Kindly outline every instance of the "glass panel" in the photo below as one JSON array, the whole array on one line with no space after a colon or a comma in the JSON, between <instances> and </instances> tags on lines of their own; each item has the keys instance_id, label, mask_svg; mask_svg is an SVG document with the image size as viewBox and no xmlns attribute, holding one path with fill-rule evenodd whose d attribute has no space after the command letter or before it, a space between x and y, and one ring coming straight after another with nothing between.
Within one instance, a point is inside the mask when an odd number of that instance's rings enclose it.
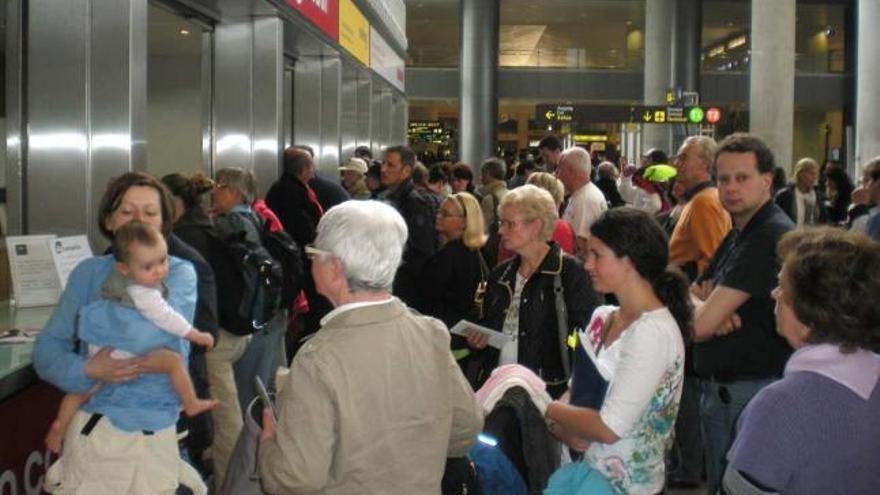
<instances>
[{"instance_id":1,"label":"glass panel","mask_svg":"<svg viewBox=\"0 0 880 495\"><path fill-rule=\"evenodd\" d=\"M796 71L803 72L842 72L846 70L844 57L845 49L845 26L846 6L842 5L818 4L797 4L796 50Z\"/></svg>"},{"instance_id":2,"label":"glass panel","mask_svg":"<svg viewBox=\"0 0 880 495\"><path fill-rule=\"evenodd\" d=\"M750 41L749 37L751 20L750 2L719 1L721 2L703 2L702 55L702 71L748 71L748 64L750 53Z\"/></svg>"},{"instance_id":3,"label":"glass panel","mask_svg":"<svg viewBox=\"0 0 880 495\"><path fill-rule=\"evenodd\" d=\"M203 77L210 59L211 44L205 43L203 38L210 35L210 30L201 24L186 18L159 5L149 4L148 11L147 121L147 170L158 177L174 172L189 174L196 171L210 171L203 152L203 133L210 124L210 115L205 115L210 108L210 79Z\"/></svg>"},{"instance_id":4,"label":"glass panel","mask_svg":"<svg viewBox=\"0 0 880 495\"><path fill-rule=\"evenodd\" d=\"M406 24L409 60L407 65L411 66L434 67L455 67L459 66L460 50L460 37L459 12L460 2L456 0L441 1L421 0L406 0L407 20Z\"/></svg>"},{"instance_id":5,"label":"glass panel","mask_svg":"<svg viewBox=\"0 0 880 495\"><path fill-rule=\"evenodd\" d=\"M797 3L797 10L795 40L795 68L797 72L845 72L845 39L848 34L845 30L847 9L847 5L831 4ZM751 52L750 25L750 3L744 2L721 1L704 3L702 42L702 68L707 71L747 71Z\"/></svg>"},{"instance_id":6,"label":"glass panel","mask_svg":"<svg viewBox=\"0 0 880 495\"><path fill-rule=\"evenodd\" d=\"M620 0L611 2L598 0L561 0L554 2L551 9L543 3L530 0L501 0L500 51L500 66L505 67L551 67L558 68L640 70L643 66L644 38L644 0Z\"/></svg>"}]
</instances>

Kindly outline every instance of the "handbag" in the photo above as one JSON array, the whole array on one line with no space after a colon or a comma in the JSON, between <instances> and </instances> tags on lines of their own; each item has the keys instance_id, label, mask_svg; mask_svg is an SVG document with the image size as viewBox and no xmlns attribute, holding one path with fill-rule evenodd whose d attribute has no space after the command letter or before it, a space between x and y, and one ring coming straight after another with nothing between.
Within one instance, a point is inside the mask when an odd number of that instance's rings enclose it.
<instances>
[{"instance_id":1,"label":"handbag","mask_svg":"<svg viewBox=\"0 0 880 495\"><path fill-rule=\"evenodd\" d=\"M484 312L485 293L487 288L489 269L487 264L480 250L476 250L479 261L480 271L480 280L476 286L473 298L473 303L471 312L471 316L474 321L481 321L485 315Z\"/></svg>"},{"instance_id":2,"label":"handbag","mask_svg":"<svg viewBox=\"0 0 880 495\"><path fill-rule=\"evenodd\" d=\"M555 307L557 315L557 329L559 338L560 352L563 369L566 379L571 376L571 351L574 347L576 340L571 337L576 336L576 332L569 332L568 325L567 308L564 297L564 290L561 279L561 274L557 273L554 277L554 281Z\"/></svg>"},{"instance_id":3,"label":"handbag","mask_svg":"<svg viewBox=\"0 0 880 495\"><path fill-rule=\"evenodd\" d=\"M259 479L257 450L262 429L256 417L262 418L262 407L256 406L273 407L258 376L254 380L259 382L258 389L259 393L247 406L243 420L243 426L230 457L224 482L219 492L220 495L264 495ZM266 404L267 400L271 403Z\"/></svg>"}]
</instances>

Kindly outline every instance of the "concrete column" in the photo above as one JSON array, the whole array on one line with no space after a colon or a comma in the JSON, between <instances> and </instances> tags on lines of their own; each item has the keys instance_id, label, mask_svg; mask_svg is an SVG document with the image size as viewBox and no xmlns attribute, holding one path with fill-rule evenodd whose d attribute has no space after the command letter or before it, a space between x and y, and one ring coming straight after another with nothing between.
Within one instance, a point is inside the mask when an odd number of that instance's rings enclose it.
<instances>
[{"instance_id":1,"label":"concrete column","mask_svg":"<svg viewBox=\"0 0 880 495\"><path fill-rule=\"evenodd\" d=\"M877 116L877 111L880 106L880 63L878 63L876 48L880 42L880 35L876 27L880 17L880 4L875 0L860 0L858 4L857 19L857 27L856 104L855 153L856 177L860 177L863 164L874 157L880 155L880 120Z\"/></svg>"},{"instance_id":2,"label":"concrete column","mask_svg":"<svg viewBox=\"0 0 880 495\"><path fill-rule=\"evenodd\" d=\"M773 153L777 164L790 172L792 166L794 86L795 22L796 0L753 0L751 4L751 33L750 102L750 132L765 141Z\"/></svg>"},{"instance_id":3,"label":"concrete column","mask_svg":"<svg viewBox=\"0 0 880 495\"><path fill-rule=\"evenodd\" d=\"M497 94L499 31L499 0L462 0L460 6L461 45L459 104L459 156L461 160L473 166L477 177L479 177L479 166L482 161L494 155L497 141L497 123L498 103Z\"/></svg>"},{"instance_id":4,"label":"concrete column","mask_svg":"<svg viewBox=\"0 0 880 495\"><path fill-rule=\"evenodd\" d=\"M671 77L672 29L675 0L652 0L644 3L646 11L644 81L644 104L649 105L661 105L666 104L666 94L669 88ZM671 128L665 124L645 124L643 134L643 149L659 148L671 153Z\"/></svg>"},{"instance_id":5,"label":"concrete column","mask_svg":"<svg viewBox=\"0 0 880 495\"><path fill-rule=\"evenodd\" d=\"M700 88L702 9L702 0L675 0L672 31L671 87L690 92L699 92Z\"/></svg>"}]
</instances>

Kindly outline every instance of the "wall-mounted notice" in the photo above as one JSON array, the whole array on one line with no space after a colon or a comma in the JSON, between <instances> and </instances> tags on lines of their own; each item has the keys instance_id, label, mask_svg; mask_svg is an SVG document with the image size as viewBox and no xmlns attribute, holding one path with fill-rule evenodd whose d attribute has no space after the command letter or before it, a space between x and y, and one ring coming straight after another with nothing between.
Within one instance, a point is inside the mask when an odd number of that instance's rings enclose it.
<instances>
[{"instance_id":1,"label":"wall-mounted notice","mask_svg":"<svg viewBox=\"0 0 880 495\"><path fill-rule=\"evenodd\" d=\"M330 37L333 41L338 41L339 37L339 0L287 0L287 4L299 12L314 25Z\"/></svg>"},{"instance_id":2,"label":"wall-mounted notice","mask_svg":"<svg viewBox=\"0 0 880 495\"><path fill-rule=\"evenodd\" d=\"M57 303L60 292L60 283L49 245L57 237L53 235L32 235L28 236L10 236L6 238L13 289L14 304L18 307L28 307L52 305Z\"/></svg>"},{"instance_id":3,"label":"wall-mounted notice","mask_svg":"<svg viewBox=\"0 0 880 495\"><path fill-rule=\"evenodd\" d=\"M56 238L49 241L50 251L52 255L55 267L59 279L61 291L66 285L67 279L77 264L84 260L93 256L91 249L88 242L87 236L83 235L75 236Z\"/></svg>"},{"instance_id":4,"label":"wall-mounted notice","mask_svg":"<svg viewBox=\"0 0 880 495\"><path fill-rule=\"evenodd\" d=\"M374 28L371 28L370 41L371 46L370 55L370 67L378 74L399 90L404 92L405 74L404 61L389 45Z\"/></svg>"},{"instance_id":5,"label":"wall-mounted notice","mask_svg":"<svg viewBox=\"0 0 880 495\"><path fill-rule=\"evenodd\" d=\"M352 0L340 0L339 9L339 44L348 51L358 60L366 66L370 66L370 25L368 21Z\"/></svg>"}]
</instances>

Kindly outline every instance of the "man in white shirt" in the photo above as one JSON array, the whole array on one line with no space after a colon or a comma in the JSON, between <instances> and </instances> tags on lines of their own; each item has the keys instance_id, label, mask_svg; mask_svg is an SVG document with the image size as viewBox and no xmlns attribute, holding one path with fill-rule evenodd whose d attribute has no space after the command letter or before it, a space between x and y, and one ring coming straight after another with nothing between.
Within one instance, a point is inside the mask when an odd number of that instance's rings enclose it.
<instances>
[{"instance_id":1,"label":"man in white shirt","mask_svg":"<svg viewBox=\"0 0 880 495\"><path fill-rule=\"evenodd\" d=\"M591 171L591 159L589 153L582 148L574 147L566 150L561 154L557 171L557 178L565 185L566 192L570 193L568 204L563 214L563 219L567 221L572 225L576 238L576 254L582 258L586 256L590 227L607 208L607 202L601 190L590 181Z\"/></svg>"}]
</instances>

